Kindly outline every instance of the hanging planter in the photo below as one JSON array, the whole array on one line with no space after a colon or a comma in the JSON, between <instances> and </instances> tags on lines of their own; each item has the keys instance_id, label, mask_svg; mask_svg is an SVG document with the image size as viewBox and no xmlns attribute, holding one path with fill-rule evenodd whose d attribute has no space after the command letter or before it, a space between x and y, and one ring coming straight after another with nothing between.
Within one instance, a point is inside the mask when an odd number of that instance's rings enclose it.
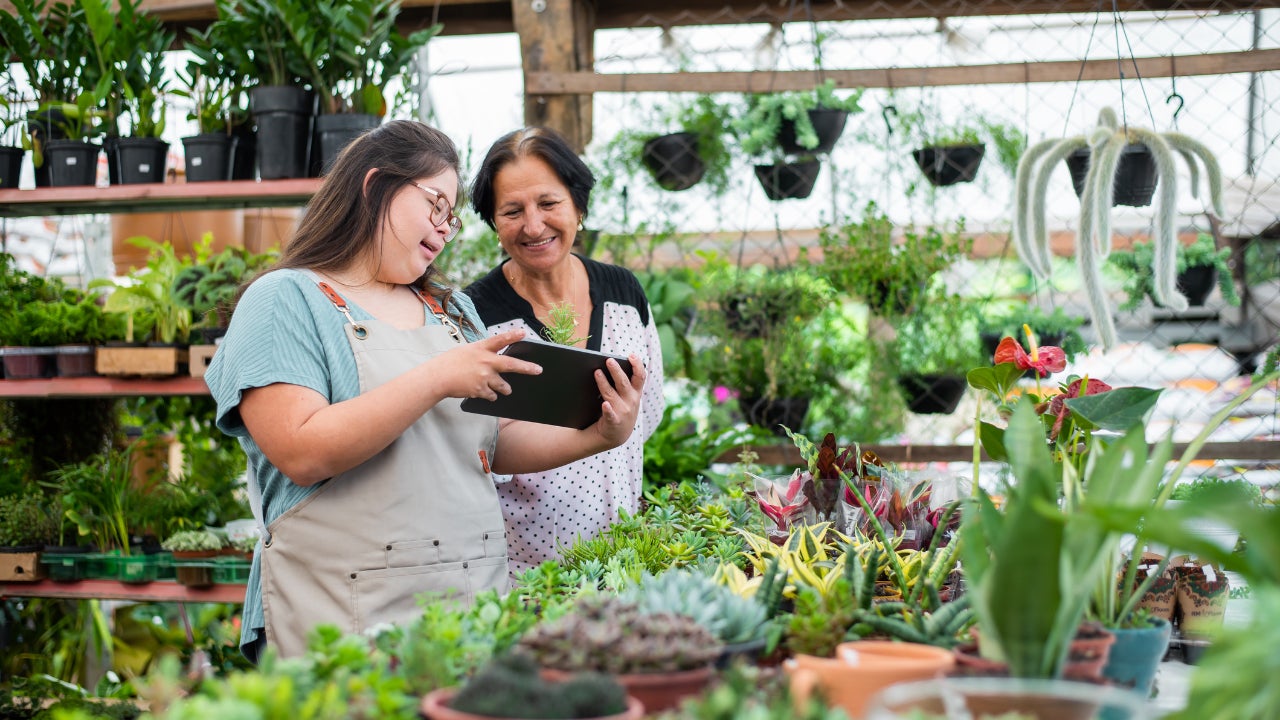
<instances>
[{"instance_id":1,"label":"hanging planter","mask_svg":"<svg viewBox=\"0 0 1280 720\"><path fill-rule=\"evenodd\" d=\"M966 145L926 146L912 152L914 160L931 184L938 187L973 181L980 166L985 152L985 144L970 144Z\"/></svg>"},{"instance_id":2,"label":"hanging planter","mask_svg":"<svg viewBox=\"0 0 1280 720\"><path fill-rule=\"evenodd\" d=\"M782 162L771 165L755 165L754 170L757 178L769 199L775 201L789 199L803 199L810 196L815 186L817 177L821 169L821 163L816 159Z\"/></svg>"},{"instance_id":3,"label":"hanging planter","mask_svg":"<svg viewBox=\"0 0 1280 720\"><path fill-rule=\"evenodd\" d=\"M1113 109L1105 108L1099 114L1097 126L1084 135L1045 141L1029 148L1019 162L1011 236L1020 257L1038 279L1047 279L1052 273L1046 213L1047 175L1074 152L1089 148L1091 155L1083 187L1075 253L1095 332L1104 349L1114 347L1118 340L1115 324L1100 273L1100 264L1112 251L1111 209L1114 204L1114 187L1123 157L1133 144L1142 144L1151 152L1160 180L1154 216L1152 279L1152 298L1178 312L1189 306L1176 287L1177 230L1176 221L1178 190L1175 155L1181 156L1192 172L1193 195L1197 194L1201 162L1212 209L1219 217L1226 216L1222 198L1222 173L1216 158L1204 144L1179 133L1162 133L1129 125L1122 127Z\"/></svg>"},{"instance_id":4,"label":"hanging planter","mask_svg":"<svg viewBox=\"0 0 1280 720\"><path fill-rule=\"evenodd\" d=\"M1176 280L1176 287L1185 296L1190 307L1203 307L1213 288L1217 285L1218 275L1218 269L1214 264L1189 267L1178 274Z\"/></svg>"},{"instance_id":5,"label":"hanging planter","mask_svg":"<svg viewBox=\"0 0 1280 720\"><path fill-rule=\"evenodd\" d=\"M777 137L779 146L785 154L797 155L809 153L820 154L830 153L843 132L850 112L839 109L815 108L807 111L807 116L817 138L817 145L810 148L802 146L797 139L796 120L782 119Z\"/></svg>"},{"instance_id":6,"label":"hanging planter","mask_svg":"<svg viewBox=\"0 0 1280 720\"><path fill-rule=\"evenodd\" d=\"M1157 185L1158 175L1155 159L1148 147L1142 143L1130 143L1122 150L1113 181L1113 204L1135 207L1145 207L1150 205ZM1082 196L1089 167L1091 152L1087 146L1071 153L1066 159L1076 197Z\"/></svg>"},{"instance_id":7,"label":"hanging planter","mask_svg":"<svg viewBox=\"0 0 1280 720\"><path fill-rule=\"evenodd\" d=\"M644 143L641 156L641 160L659 186L668 191L680 191L692 187L702 179L707 167L698 153L698 135L692 132L678 132L651 138Z\"/></svg>"},{"instance_id":8,"label":"hanging planter","mask_svg":"<svg viewBox=\"0 0 1280 720\"><path fill-rule=\"evenodd\" d=\"M782 426L794 429L802 427L810 405L810 397L792 397L766 398L742 396L738 398L738 407L750 424L767 429L780 437L785 437L786 433L781 430Z\"/></svg>"}]
</instances>

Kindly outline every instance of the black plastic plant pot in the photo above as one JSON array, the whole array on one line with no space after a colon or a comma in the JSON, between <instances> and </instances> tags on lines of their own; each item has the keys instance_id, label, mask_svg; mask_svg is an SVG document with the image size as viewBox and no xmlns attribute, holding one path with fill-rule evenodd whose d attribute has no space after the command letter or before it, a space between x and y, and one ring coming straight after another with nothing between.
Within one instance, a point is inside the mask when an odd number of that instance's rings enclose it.
<instances>
[{"instance_id":1,"label":"black plastic plant pot","mask_svg":"<svg viewBox=\"0 0 1280 720\"><path fill-rule=\"evenodd\" d=\"M1145 207L1150 205L1158 182L1158 173L1154 158L1147 146L1141 143L1130 143L1124 149L1120 157L1113 181L1113 204L1134 207ZM1091 150L1087 147L1075 151L1068 156L1066 161L1077 198L1082 194L1091 159Z\"/></svg>"},{"instance_id":2,"label":"black plastic plant pot","mask_svg":"<svg viewBox=\"0 0 1280 720\"><path fill-rule=\"evenodd\" d=\"M63 128L65 116L60 108L48 108L41 112L30 112L27 116L28 129L34 141L43 144L50 140L62 140L67 138ZM46 153L45 161L35 168L33 159L34 176L36 187L51 187L50 168Z\"/></svg>"},{"instance_id":3,"label":"black plastic plant pot","mask_svg":"<svg viewBox=\"0 0 1280 720\"><path fill-rule=\"evenodd\" d=\"M238 143L237 137L223 133L204 133L183 138L185 175L187 182L228 181L231 177L235 149Z\"/></svg>"},{"instance_id":4,"label":"black plastic plant pot","mask_svg":"<svg viewBox=\"0 0 1280 720\"><path fill-rule=\"evenodd\" d=\"M25 152L22 147L6 146L0 146L0 189L17 189L19 185L22 162Z\"/></svg>"},{"instance_id":5,"label":"black plastic plant pot","mask_svg":"<svg viewBox=\"0 0 1280 720\"><path fill-rule=\"evenodd\" d=\"M1218 271L1216 266L1210 265L1190 267L1178 274L1177 279L1177 288L1187 299L1189 306L1202 308L1216 284Z\"/></svg>"},{"instance_id":6,"label":"black plastic plant pot","mask_svg":"<svg viewBox=\"0 0 1280 720\"><path fill-rule=\"evenodd\" d=\"M250 107L257 129L256 157L259 177L264 180L307 177L314 97L310 91L295 86L261 86L250 90Z\"/></svg>"},{"instance_id":7,"label":"black plastic plant pot","mask_svg":"<svg viewBox=\"0 0 1280 720\"><path fill-rule=\"evenodd\" d=\"M141 184L162 183L165 179L165 174L169 144L157 138L143 137L126 137L116 139L114 143L114 152L117 158L120 184Z\"/></svg>"},{"instance_id":8,"label":"black plastic plant pot","mask_svg":"<svg viewBox=\"0 0 1280 720\"><path fill-rule=\"evenodd\" d=\"M810 406L810 397L784 398L753 398L744 396L738 398L739 408L750 424L767 429L775 435L781 437L787 437L782 425L795 431L801 428Z\"/></svg>"},{"instance_id":9,"label":"black plastic plant pot","mask_svg":"<svg viewBox=\"0 0 1280 720\"><path fill-rule=\"evenodd\" d=\"M319 170L320 174L326 173L343 149L358 137L381 124L381 118L377 115L357 113L317 114L315 121L314 141L318 150L320 165Z\"/></svg>"},{"instance_id":10,"label":"black plastic plant pot","mask_svg":"<svg viewBox=\"0 0 1280 720\"><path fill-rule=\"evenodd\" d=\"M898 382L907 401L909 410L917 414L949 414L955 411L966 389L966 378L962 375L910 374L898 377Z\"/></svg>"},{"instance_id":11,"label":"black plastic plant pot","mask_svg":"<svg viewBox=\"0 0 1280 720\"><path fill-rule=\"evenodd\" d=\"M45 162L48 167L50 186L55 187L95 185L98 167L98 156L101 149L98 145L76 140L50 140L44 147Z\"/></svg>"},{"instance_id":12,"label":"black plastic plant pot","mask_svg":"<svg viewBox=\"0 0 1280 720\"><path fill-rule=\"evenodd\" d=\"M651 138L644 144L641 159L659 187L669 191L680 191L688 189L698 183L705 174L705 164L698 154L697 134L688 132L681 132Z\"/></svg>"},{"instance_id":13,"label":"black plastic plant pot","mask_svg":"<svg viewBox=\"0 0 1280 720\"><path fill-rule=\"evenodd\" d=\"M915 162L932 185L941 187L973 181L980 166L985 153L985 144L974 145L928 146L912 151Z\"/></svg>"},{"instance_id":14,"label":"black plastic plant pot","mask_svg":"<svg viewBox=\"0 0 1280 720\"><path fill-rule=\"evenodd\" d=\"M236 127L233 131L233 135L236 139L233 155L231 174L231 180L257 180L256 154L257 142L257 135L252 123L246 123Z\"/></svg>"},{"instance_id":15,"label":"black plastic plant pot","mask_svg":"<svg viewBox=\"0 0 1280 720\"><path fill-rule=\"evenodd\" d=\"M770 200L803 199L810 196L815 186L817 177L821 169L821 164L817 159L772 165L755 165L754 170L759 182Z\"/></svg>"},{"instance_id":16,"label":"black plastic plant pot","mask_svg":"<svg viewBox=\"0 0 1280 720\"><path fill-rule=\"evenodd\" d=\"M807 111L819 143L813 148L804 148L798 144L795 126L795 121L784 118L780 125L777 138L780 147L785 154L798 155L809 153L816 154L830 153L843 133L848 115L847 110L816 109Z\"/></svg>"}]
</instances>

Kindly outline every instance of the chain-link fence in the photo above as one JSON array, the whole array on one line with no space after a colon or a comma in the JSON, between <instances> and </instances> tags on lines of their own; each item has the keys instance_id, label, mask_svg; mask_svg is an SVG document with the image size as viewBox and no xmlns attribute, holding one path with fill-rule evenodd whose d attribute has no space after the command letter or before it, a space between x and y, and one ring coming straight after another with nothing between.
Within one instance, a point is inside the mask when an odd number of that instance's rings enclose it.
<instances>
[{"instance_id":1,"label":"chain-link fence","mask_svg":"<svg viewBox=\"0 0 1280 720\"><path fill-rule=\"evenodd\" d=\"M891 221L894 235L956 234L972 243L919 304L898 313L867 311L867 298L838 285L830 304L844 309L795 319L807 327L801 340L809 369L834 354L838 373L814 401L805 428L869 442L953 444L969 441L977 399L971 391L952 414L911 413L895 387L910 353L941 353L978 341L979 332L1013 332L1033 307L1084 320L1077 329L1084 343L1066 371L1111 382L1166 388L1149 426L1185 441L1246 384L1240 373L1252 371L1276 340L1280 201L1278 138L1280 74L1247 71L1280 45L1280 10L1168 11L829 21L806 17L803 4L793 4L794 19L780 24L734 23L729 10L707 17L708 26L641 27L596 32L595 72L620 78L621 91L594 94L594 138L587 152L605 182L593 199L590 227L600 232L596 253L640 270L690 266L705 310L716 279L757 265L824 276L822 251L844 246L863 253L873 219ZM1234 288L1213 288L1202 304L1183 310L1165 309L1145 295L1147 285L1114 262L1102 264L1103 287L1119 334L1113 348L1102 350L1075 251L1080 205L1067 169L1048 171L1044 209L1054 258L1047 278L1029 273L1010 238L1019 145L1087 135L1105 108L1113 109L1121 125L1187 135L1205 145L1222 168L1224 212L1213 214L1202 162L1196 175L1179 159L1174 227L1183 246L1203 235L1223 257ZM675 192L663 188L636 158L634 136L676 131L682 114L709 98L740 120L749 108L746 94L626 91L627 77L637 73L755 73L752 88L769 90L769 78L790 71L811 71L814 85L850 69L884 80L862 90L837 89L840 98L862 93L834 149L816 157L821 166L811 195L771 201L753 167L773 160L740 151L750 124L740 124L726 141L727 171L723 186L704 181ZM973 181L934 186L912 151L967 130L987 147ZM1260 394L1212 436L1216 440L1273 439L1277 432L1275 392ZM1138 266L1152 262L1141 245L1152 237L1159 197L1151 206L1116 206L1110 214L1116 255L1136 244ZM723 342L696 323L688 332L699 357L723 364ZM956 84L956 66L967 67L972 84ZM867 15L893 15L893 3L882 3ZM965 311L951 312L951 295L965 299ZM779 372L806 372L803 362Z\"/></svg>"}]
</instances>

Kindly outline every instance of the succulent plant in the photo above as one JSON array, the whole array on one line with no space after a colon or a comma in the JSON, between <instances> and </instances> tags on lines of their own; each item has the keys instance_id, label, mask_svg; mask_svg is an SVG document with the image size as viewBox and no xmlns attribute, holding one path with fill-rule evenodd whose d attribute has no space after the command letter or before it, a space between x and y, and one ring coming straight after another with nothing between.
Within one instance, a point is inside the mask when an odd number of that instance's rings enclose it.
<instances>
[{"instance_id":1,"label":"succulent plant","mask_svg":"<svg viewBox=\"0 0 1280 720\"><path fill-rule=\"evenodd\" d=\"M220 550L223 546L223 540L218 534L208 530L185 530L174 533L161 543L161 547L166 550L183 552L190 551Z\"/></svg>"},{"instance_id":2,"label":"succulent plant","mask_svg":"<svg viewBox=\"0 0 1280 720\"><path fill-rule=\"evenodd\" d=\"M721 654L722 644L712 633L689 617L667 613L646 613L634 603L610 596L588 596L581 599L565 614L556 619L536 625L519 642L518 647L530 653L542 667L566 671L594 671L618 674L668 672L692 669L708 665Z\"/></svg>"},{"instance_id":3,"label":"succulent plant","mask_svg":"<svg viewBox=\"0 0 1280 720\"><path fill-rule=\"evenodd\" d=\"M769 628L766 606L756 600L742 597L705 575L689 570L671 570L660 575L643 577L640 584L629 588L620 594L621 599L636 603L641 611L649 613L669 613L689 617L714 634L725 644L737 644L765 638Z\"/></svg>"},{"instance_id":4,"label":"succulent plant","mask_svg":"<svg viewBox=\"0 0 1280 720\"><path fill-rule=\"evenodd\" d=\"M538 664L526 653L512 652L495 658L465 683L449 704L455 710L488 716L554 720L610 716L623 712L627 706L626 690L611 676L593 672L580 673L563 682L550 683L540 678Z\"/></svg>"}]
</instances>

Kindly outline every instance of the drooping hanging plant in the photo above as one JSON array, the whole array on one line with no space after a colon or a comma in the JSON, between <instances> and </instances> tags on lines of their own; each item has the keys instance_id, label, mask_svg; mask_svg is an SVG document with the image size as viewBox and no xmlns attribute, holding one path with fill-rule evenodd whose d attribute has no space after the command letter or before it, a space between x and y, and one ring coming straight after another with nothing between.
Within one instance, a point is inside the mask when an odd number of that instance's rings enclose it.
<instances>
[{"instance_id":1,"label":"drooping hanging plant","mask_svg":"<svg viewBox=\"0 0 1280 720\"><path fill-rule=\"evenodd\" d=\"M1114 203L1113 189L1122 156L1131 145L1143 145L1153 156L1159 180L1155 208L1153 239L1154 298L1164 306L1179 311L1187 309L1187 300L1176 288L1177 236L1175 218L1178 185L1174 154L1181 155L1189 169L1192 197L1199 197L1200 174L1197 159L1202 163L1213 212L1224 216L1221 171L1215 156L1204 144L1177 132L1160 133L1148 129L1119 124L1114 109L1102 108L1097 126L1085 135L1045 141L1029 148L1018 164L1015 182L1015 207L1011 233L1019 255L1037 277L1045 280L1051 275L1050 252L1046 218L1046 192L1052 171L1076 151L1089 150L1089 165L1083 186L1075 254L1088 298L1093 325L1103 348L1111 348L1118 340L1110 306L1103 289L1099 268L1111 250L1111 213Z\"/></svg>"}]
</instances>

